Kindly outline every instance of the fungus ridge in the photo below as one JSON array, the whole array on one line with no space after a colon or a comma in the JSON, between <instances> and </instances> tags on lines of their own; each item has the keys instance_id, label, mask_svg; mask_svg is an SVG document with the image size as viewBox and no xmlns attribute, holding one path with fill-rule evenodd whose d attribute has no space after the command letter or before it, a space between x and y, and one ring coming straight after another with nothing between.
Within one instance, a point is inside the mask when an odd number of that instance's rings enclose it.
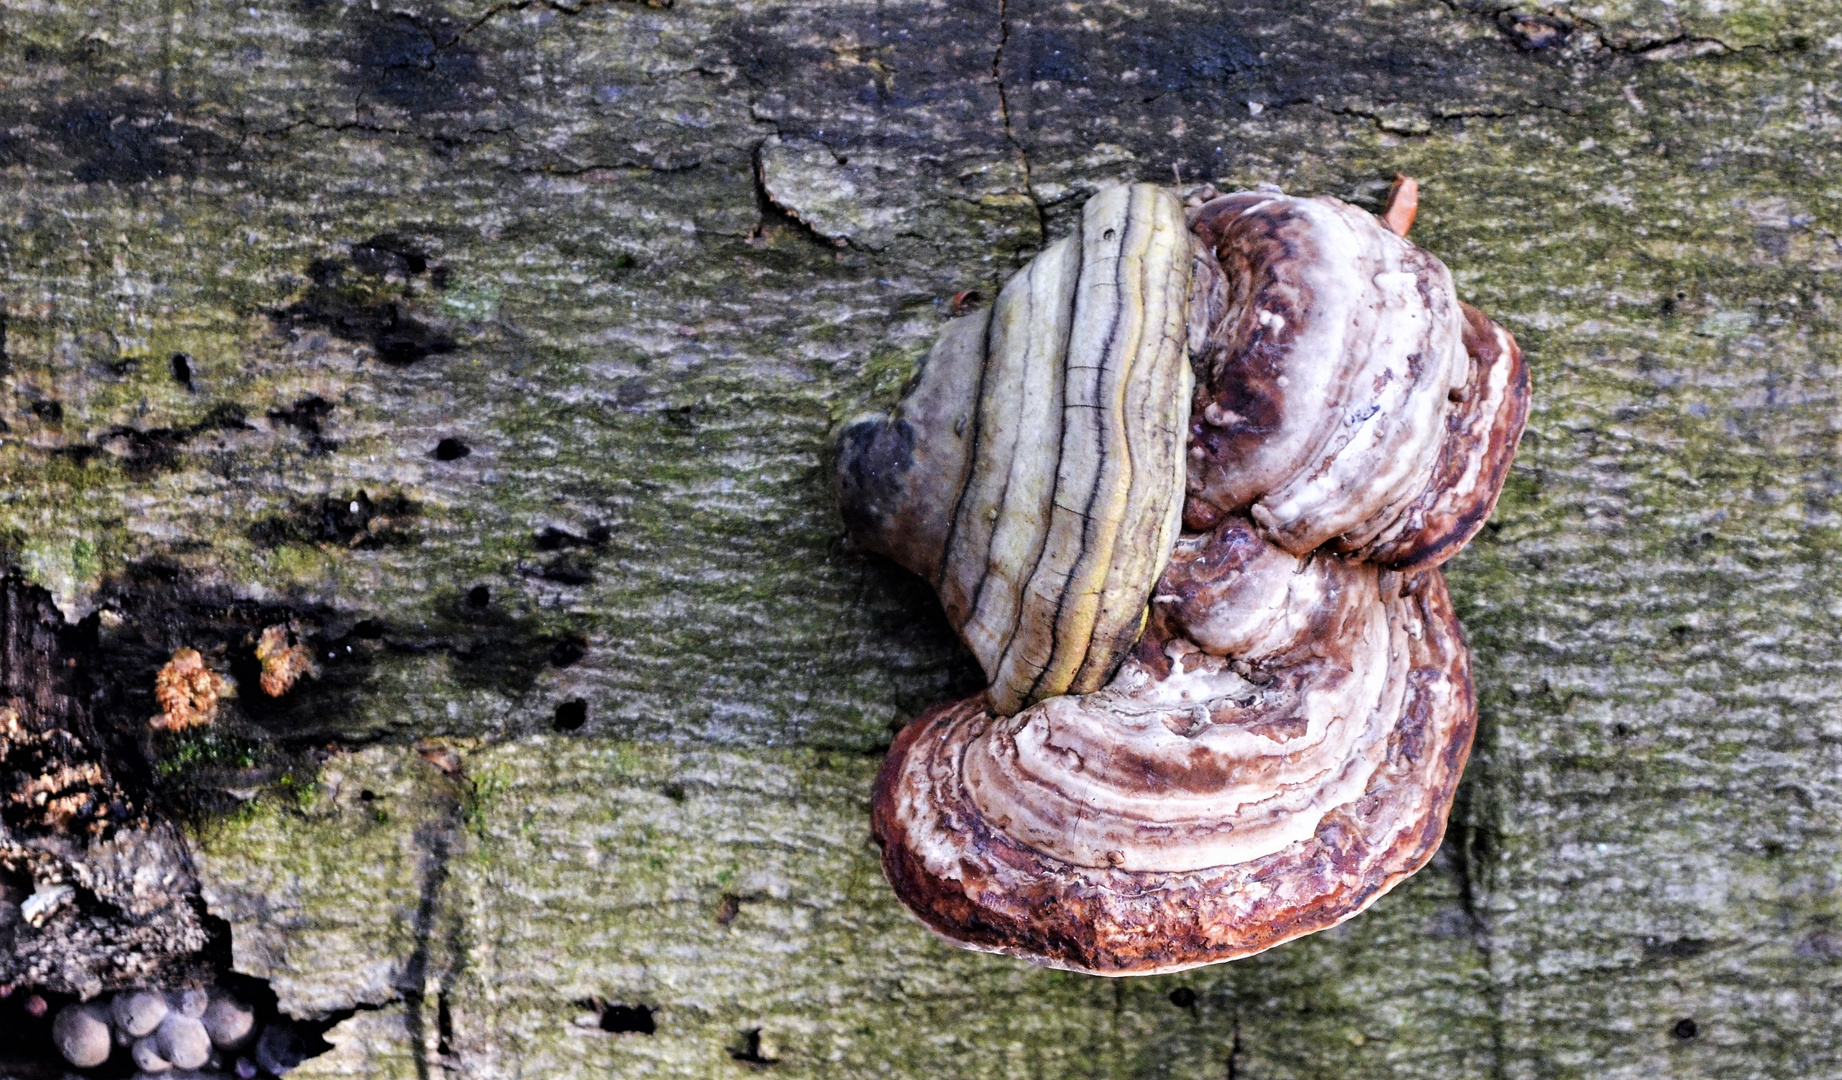
<instances>
[{"instance_id":1,"label":"fungus ridge","mask_svg":"<svg viewBox=\"0 0 1842 1080\"><path fill-rule=\"evenodd\" d=\"M1087 203L1079 232L1050 246L1004 287L992 309L951 323L926 358L913 391L892 414L855 420L842 436L838 488L851 533L867 548L889 556L934 583L947 614L987 673L994 705L1007 714L1056 695L1096 691L1112 676L1142 630L1145 597L1163 569L1180 526L1184 487L1184 426L1194 382L1187 358L1189 298L1196 246L1177 198L1150 184L1104 190Z\"/></svg>"}]
</instances>

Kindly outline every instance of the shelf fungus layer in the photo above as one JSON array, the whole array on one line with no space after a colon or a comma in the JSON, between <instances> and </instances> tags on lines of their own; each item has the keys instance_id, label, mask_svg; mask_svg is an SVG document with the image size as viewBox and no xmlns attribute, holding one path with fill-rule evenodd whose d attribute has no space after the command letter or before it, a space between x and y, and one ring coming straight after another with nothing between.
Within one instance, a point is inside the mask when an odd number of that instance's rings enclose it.
<instances>
[{"instance_id":1,"label":"shelf fungus layer","mask_svg":"<svg viewBox=\"0 0 1842 1080\"><path fill-rule=\"evenodd\" d=\"M1189 294L1199 251L1177 197L1150 184L1111 188L1088 200L1079 230L1047 248L1005 286L990 311L951 323L924 362L916 386L893 415L858 420L843 434L839 488L847 523L860 542L933 582L949 618L982 664L998 708L1008 713L1058 694L1091 692L1103 686L1141 633L1147 596L1170 555L1183 506L1185 430L1194 381L1187 361Z\"/></svg>"},{"instance_id":2,"label":"shelf fungus layer","mask_svg":"<svg viewBox=\"0 0 1842 1080\"><path fill-rule=\"evenodd\" d=\"M1510 335L1458 299L1443 265L1365 212L1336 201L1251 192L1193 201L1186 214L1171 194L1140 184L1090 199L1079 234L1049 248L1006 286L990 312L951 323L898 410L851 425L841 444L839 491L852 534L927 577L992 681L987 693L930 711L901 732L878 780L872 819L889 881L922 921L953 942L1098 974L1158 973L1236 958L1348 919L1426 862L1438 845L1476 721L1468 658L1439 567L1478 530L1494 505L1527 414L1527 376Z\"/></svg>"}]
</instances>

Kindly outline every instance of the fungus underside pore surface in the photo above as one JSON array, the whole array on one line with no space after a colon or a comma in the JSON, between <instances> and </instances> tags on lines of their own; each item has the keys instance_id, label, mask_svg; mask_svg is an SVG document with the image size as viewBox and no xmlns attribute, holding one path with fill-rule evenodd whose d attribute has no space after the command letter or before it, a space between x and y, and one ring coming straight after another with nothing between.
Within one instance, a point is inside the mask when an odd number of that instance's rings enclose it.
<instances>
[{"instance_id":1,"label":"fungus underside pore surface","mask_svg":"<svg viewBox=\"0 0 1842 1080\"><path fill-rule=\"evenodd\" d=\"M0 9L3 341L0 550L78 621L114 601L226 649L280 621L349 647L268 707L245 673L235 723L276 771L245 801L238 747L159 758L205 813L186 817L205 903L232 926L234 961L302 1015L350 1014L304 1071L324 1075L912 1076L1277 1077L1805 1076L1839 1069L1838 736L1836 375L1840 16L1824 5L1770 2L1166 4L380 3L307 0L230 8L145 3ZM1423 179L1414 239L1451 266L1461 293L1517 334L1534 377L1531 425L1494 522L1448 569L1481 692L1480 736L1447 843L1428 869L1346 926L1238 963L1169 977L1107 982L947 949L899 910L867 844L868 787L895 724L978 684L923 584L846 547L826 483L835 424L891 402L961 291L986 297L1105 181L1173 178L1230 189L1266 181L1379 209L1396 171Z\"/></svg>"}]
</instances>

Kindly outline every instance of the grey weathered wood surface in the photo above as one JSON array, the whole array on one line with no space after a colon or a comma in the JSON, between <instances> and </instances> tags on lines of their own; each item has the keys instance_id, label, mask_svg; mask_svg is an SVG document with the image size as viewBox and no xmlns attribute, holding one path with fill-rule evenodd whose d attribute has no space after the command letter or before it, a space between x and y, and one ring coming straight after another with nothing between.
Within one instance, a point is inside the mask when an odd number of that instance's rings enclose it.
<instances>
[{"instance_id":1,"label":"grey weathered wood surface","mask_svg":"<svg viewBox=\"0 0 1842 1080\"><path fill-rule=\"evenodd\" d=\"M1798 1077L1842 1074L1840 594L1833 582L1842 491L1835 299L1842 260L1842 7L1808 0L1611 0L1537 7L1492 0L1041 3L1034 0L623 3L115 2L0 4L0 259L6 311L0 522L7 551L75 617L134 594L177 636L225 597L303 613L330 640L370 620L300 700L238 735L250 747L333 746L318 777L193 826L207 900L235 928L237 961L304 1014L358 1007L314 1075L1113 1077ZM1449 262L1465 295L1516 332L1533 364L1534 417L1497 519L1450 571L1475 651L1484 725L1450 838L1434 865L1350 925L1240 963L1154 980L1100 981L946 949L904 916L882 885L864 825L868 783L892 725L968 684L971 672L921 587L846 547L827 488L827 443L838 420L893 397L959 290L991 290L1107 181L1271 182L1377 206L1397 169L1424 180L1418 240ZM653 1006L653 1036L582 1027L589 998ZM445 777L410 747L432 737L459 751L464 773ZM554 707L585 700L581 730L551 733ZM235 734L167 746L206 761ZM449 436L473 450L453 462L429 456Z\"/></svg>"}]
</instances>

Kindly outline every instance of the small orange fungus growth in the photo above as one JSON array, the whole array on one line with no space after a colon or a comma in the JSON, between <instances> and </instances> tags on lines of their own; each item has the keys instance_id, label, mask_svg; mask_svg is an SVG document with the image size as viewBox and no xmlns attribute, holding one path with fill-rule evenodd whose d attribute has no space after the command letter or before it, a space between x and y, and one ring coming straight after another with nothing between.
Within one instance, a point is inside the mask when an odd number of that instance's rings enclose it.
<instances>
[{"instance_id":1,"label":"small orange fungus growth","mask_svg":"<svg viewBox=\"0 0 1842 1080\"><path fill-rule=\"evenodd\" d=\"M269 697L278 697L287 692L302 675L312 674L314 670L307 646L297 627L292 623L272 625L264 629L256 647L255 654L261 665L260 689Z\"/></svg>"},{"instance_id":2,"label":"small orange fungus growth","mask_svg":"<svg viewBox=\"0 0 1842 1080\"><path fill-rule=\"evenodd\" d=\"M202 656L196 649L181 647L174 652L171 658L156 675L154 696L163 713L150 719L150 724L157 730L177 731L212 723L215 718L219 699L224 687L224 680L206 667Z\"/></svg>"},{"instance_id":3,"label":"small orange fungus growth","mask_svg":"<svg viewBox=\"0 0 1842 1080\"><path fill-rule=\"evenodd\" d=\"M69 745L60 746L58 736L69 739L68 733L54 728L51 734L32 730L23 721L19 698L0 708L0 771L12 770L13 784L0 793L0 806L10 820L59 831L69 831L80 828L99 835L109 814L109 779L99 763L92 761L69 761L62 756Z\"/></svg>"}]
</instances>

